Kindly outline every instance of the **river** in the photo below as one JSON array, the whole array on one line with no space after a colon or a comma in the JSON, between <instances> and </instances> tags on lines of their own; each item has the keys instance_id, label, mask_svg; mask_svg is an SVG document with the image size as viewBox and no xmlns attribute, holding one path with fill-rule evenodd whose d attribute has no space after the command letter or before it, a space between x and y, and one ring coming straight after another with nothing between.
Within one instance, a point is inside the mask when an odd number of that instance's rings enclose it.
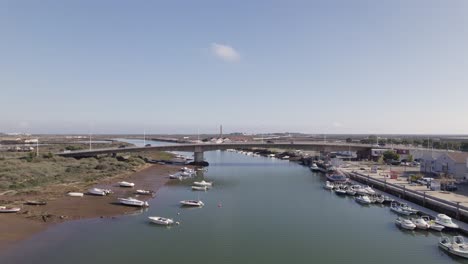
<instances>
[{"instance_id":1,"label":"river","mask_svg":"<svg viewBox=\"0 0 468 264\"><path fill-rule=\"evenodd\" d=\"M206 192L192 192L190 186L194 179L169 184L160 189L147 210L134 215L122 216L112 219L93 219L67 222L53 227L21 243L12 250L0 257L0 263L46 263L50 264L75 263L201 263L205 264L216 263L423 263L468 263L463 260L447 255L436 246L440 235L436 232L419 231L409 232L398 229L394 223L396 216L387 207L375 206L362 206L350 198L338 196L323 189L323 176L313 173L307 168L291 162L261 157L253 157L225 151L205 152L205 158L210 164L203 178L214 182L214 187ZM155 215L169 217L181 222L169 228L150 224L146 217ZM186 209L179 206L179 200L198 198L205 202L205 207ZM146 141L154 145L161 143Z\"/></svg>"}]
</instances>

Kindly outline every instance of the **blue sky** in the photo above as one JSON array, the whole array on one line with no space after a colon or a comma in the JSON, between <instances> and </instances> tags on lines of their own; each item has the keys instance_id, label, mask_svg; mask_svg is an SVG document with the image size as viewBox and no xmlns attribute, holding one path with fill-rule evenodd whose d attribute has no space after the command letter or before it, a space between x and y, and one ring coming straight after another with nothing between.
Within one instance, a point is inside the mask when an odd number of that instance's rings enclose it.
<instances>
[{"instance_id":1,"label":"blue sky","mask_svg":"<svg viewBox=\"0 0 468 264\"><path fill-rule=\"evenodd\" d=\"M238 131L252 132L291 131L314 133L468 133L467 113L468 77L468 2L455 0L371 1L105 1L0 1L0 132L61 133L140 133L196 133L197 129L204 133L216 132L220 123L227 132Z\"/></svg>"}]
</instances>

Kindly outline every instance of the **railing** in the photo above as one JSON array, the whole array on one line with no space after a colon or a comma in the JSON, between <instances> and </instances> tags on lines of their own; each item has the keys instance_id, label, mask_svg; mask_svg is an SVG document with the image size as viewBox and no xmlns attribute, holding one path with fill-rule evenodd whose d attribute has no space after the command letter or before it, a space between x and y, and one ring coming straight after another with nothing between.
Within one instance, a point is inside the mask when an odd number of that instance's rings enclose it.
<instances>
[{"instance_id":1,"label":"railing","mask_svg":"<svg viewBox=\"0 0 468 264\"><path fill-rule=\"evenodd\" d=\"M423 203L423 207L427 203L444 208L454 213L459 219L459 215L468 216L468 207L461 205L460 206L460 202L453 202L449 201L429 195L424 192L417 191L406 189L406 186L402 186L377 179L370 177L371 176L361 174L354 171L348 174L353 178L358 178L362 181L363 180L371 184L383 186L385 191L387 189L392 190L398 193L403 194L403 198L410 197Z\"/></svg>"}]
</instances>

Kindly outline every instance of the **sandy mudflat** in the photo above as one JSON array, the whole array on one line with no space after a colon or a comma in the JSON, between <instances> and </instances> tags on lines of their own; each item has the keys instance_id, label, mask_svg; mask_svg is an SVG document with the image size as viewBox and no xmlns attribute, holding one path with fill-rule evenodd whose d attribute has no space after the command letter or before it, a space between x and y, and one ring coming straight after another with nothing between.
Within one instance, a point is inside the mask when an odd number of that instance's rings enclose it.
<instances>
[{"instance_id":1,"label":"sandy mudflat","mask_svg":"<svg viewBox=\"0 0 468 264\"><path fill-rule=\"evenodd\" d=\"M129 175L104 180L95 186L108 189L112 189L113 193L107 196L98 196L86 195L83 197L67 197L65 189L62 197L46 197L39 195L19 195L4 197L0 198L5 201L47 200L47 205L41 206L21 205L22 209L18 214L0 214L0 252L6 249L11 245L49 227L54 224L70 220L101 217L111 217L136 211L138 208L119 205L116 202L118 197L137 197L137 199L146 200L152 196L140 195L135 195L135 189L141 189L157 191L161 187L169 180L168 175L174 173L180 169L180 166L162 165L151 165ZM121 180L123 180L136 183L134 188L125 188L119 187L116 183ZM87 190L81 190L83 193Z\"/></svg>"}]
</instances>

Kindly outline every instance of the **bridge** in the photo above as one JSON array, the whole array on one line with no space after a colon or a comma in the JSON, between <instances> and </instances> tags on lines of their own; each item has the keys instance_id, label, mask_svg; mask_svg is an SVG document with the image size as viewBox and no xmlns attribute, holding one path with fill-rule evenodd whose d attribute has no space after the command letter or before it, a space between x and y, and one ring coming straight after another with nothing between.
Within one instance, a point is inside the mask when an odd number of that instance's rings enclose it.
<instances>
[{"instance_id":1,"label":"bridge","mask_svg":"<svg viewBox=\"0 0 468 264\"><path fill-rule=\"evenodd\" d=\"M372 145L356 144L332 143L317 142L297 143L250 143L242 142L240 143L228 143L214 144L210 143L204 144L185 144L161 146L135 147L98 149L92 150L86 150L56 153L57 156L80 158L85 157L90 157L105 154L136 152L149 151L171 151L194 152L194 163L203 162L204 161L204 152L208 151L232 149L244 149L261 148L266 149L270 148L303 150L331 152L342 151L348 151L365 152L369 153L372 148Z\"/></svg>"}]
</instances>

